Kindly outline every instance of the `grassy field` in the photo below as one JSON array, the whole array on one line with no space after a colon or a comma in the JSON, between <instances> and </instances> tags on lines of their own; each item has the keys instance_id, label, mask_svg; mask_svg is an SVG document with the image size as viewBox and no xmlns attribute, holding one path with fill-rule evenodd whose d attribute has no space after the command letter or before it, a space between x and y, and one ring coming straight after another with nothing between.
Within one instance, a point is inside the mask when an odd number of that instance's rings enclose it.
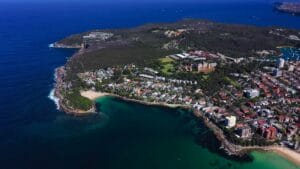
<instances>
[{"instance_id":1,"label":"grassy field","mask_svg":"<svg viewBox=\"0 0 300 169\"><path fill-rule=\"evenodd\" d=\"M174 60L168 57L163 58L159 59L160 63L162 66L161 70L160 70L163 74L170 75L172 74L172 70L173 72L175 68L174 67Z\"/></svg>"},{"instance_id":2,"label":"grassy field","mask_svg":"<svg viewBox=\"0 0 300 169\"><path fill-rule=\"evenodd\" d=\"M224 76L224 80L233 86L237 88L240 88L241 87L239 83L236 81L226 76L225 78Z\"/></svg>"},{"instance_id":3,"label":"grassy field","mask_svg":"<svg viewBox=\"0 0 300 169\"><path fill-rule=\"evenodd\" d=\"M209 75L205 74L207 75L204 75L202 76L203 80L207 80L209 77Z\"/></svg>"}]
</instances>

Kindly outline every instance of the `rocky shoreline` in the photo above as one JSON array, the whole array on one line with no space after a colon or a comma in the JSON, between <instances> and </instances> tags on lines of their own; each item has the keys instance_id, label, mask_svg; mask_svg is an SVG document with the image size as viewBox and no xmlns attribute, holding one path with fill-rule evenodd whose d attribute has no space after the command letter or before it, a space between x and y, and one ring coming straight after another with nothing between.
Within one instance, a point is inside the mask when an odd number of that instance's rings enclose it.
<instances>
[{"instance_id":1,"label":"rocky shoreline","mask_svg":"<svg viewBox=\"0 0 300 169\"><path fill-rule=\"evenodd\" d=\"M287 159L295 164L295 165L300 166L300 154L294 151L282 146L277 145L263 146L243 146L234 144L229 141L226 137L223 131L216 125L203 115L203 113L199 111L193 110L192 112L195 117L202 120L206 126L207 127L212 130L217 139L220 141L221 145L220 149L221 149L229 156L234 156L240 158L248 154L253 151L273 152ZM108 94L105 96L111 96L126 101L138 103L151 106L161 106L171 108L182 108L191 110L191 107L186 105L176 105L161 103L150 103L145 101L141 101L119 96L114 94Z\"/></svg>"},{"instance_id":2,"label":"rocky shoreline","mask_svg":"<svg viewBox=\"0 0 300 169\"><path fill-rule=\"evenodd\" d=\"M244 146L236 145L230 142L226 137L223 131L206 117L204 115L202 112L193 110L193 114L196 118L201 119L208 128L212 130L217 139L220 141L221 145L220 149L223 149L226 154L230 156L242 157L246 155L252 151L256 151L273 152L278 154L282 156L292 162L298 166L300 166L300 154L291 150L287 148L276 145L266 146ZM70 115L81 116L89 115L97 112L95 102L92 109L85 111L70 108L65 105L63 96L61 93L61 88L63 83L63 79L65 71L65 68L62 66L55 70L56 75L55 96L59 98L60 110L65 112ZM128 98L120 96L115 94L105 93L101 93L101 96L92 98L88 98L94 101L99 97L110 96L126 101L138 103L150 106L161 106L171 108L178 108L191 109L191 107L186 105L177 105L162 103L154 103L138 100Z\"/></svg>"},{"instance_id":3,"label":"rocky shoreline","mask_svg":"<svg viewBox=\"0 0 300 169\"><path fill-rule=\"evenodd\" d=\"M62 66L55 69L55 84L54 91L55 89L54 96L58 98L59 108L62 111L68 114L73 115L86 115L93 114L96 112L96 108L95 103L91 109L87 111L76 109L71 108L66 105L65 106L65 101L66 101L62 93L63 83L63 78L65 75L65 68L66 67ZM129 101L138 103L151 106L163 106L171 108L175 108L180 107L185 108L189 108L189 107L184 105L180 105L161 103L152 103L144 101L131 99L114 94L106 93L105 93L101 96L111 96L125 101ZM94 101L94 99L92 98L88 98L90 99Z\"/></svg>"},{"instance_id":4,"label":"rocky shoreline","mask_svg":"<svg viewBox=\"0 0 300 169\"><path fill-rule=\"evenodd\" d=\"M57 43L53 43L48 46L51 48L55 48L70 49L80 49L83 47L80 45L66 45L59 43L55 42Z\"/></svg>"},{"instance_id":5,"label":"rocky shoreline","mask_svg":"<svg viewBox=\"0 0 300 169\"><path fill-rule=\"evenodd\" d=\"M59 110L60 110L68 114L77 116L81 116L91 114L96 112L96 108L94 104L93 106L90 110L86 111L71 108L66 105L65 106L65 101L66 101L64 97L63 96L62 90L63 88L63 83L64 85L63 79L65 76L66 71L64 66L63 66L55 69L55 79L54 96L58 98Z\"/></svg>"}]
</instances>

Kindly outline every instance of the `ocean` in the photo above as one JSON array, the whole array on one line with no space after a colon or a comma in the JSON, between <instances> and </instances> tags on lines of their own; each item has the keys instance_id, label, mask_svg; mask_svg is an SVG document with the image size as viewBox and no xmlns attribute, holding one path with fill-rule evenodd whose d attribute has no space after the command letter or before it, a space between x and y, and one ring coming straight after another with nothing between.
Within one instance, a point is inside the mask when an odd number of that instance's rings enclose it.
<instances>
[{"instance_id":1,"label":"ocean","mask_svg":"<svg viewBox=\"0 0 300 169\"><path fill-rule=\"evenodd\" d=\"M188 111L148 106L121 101L110 97L102 98L97 101L101 113L88 117L81 118L69 116L57 110L57 106L51 96L54 80L54 69L65 64L66 60L76 51L71 49L50 49L48 45L69 35L93 29L112 28L125 28L132 27L147 23L166 22L171 22L186 18L194 18L205 19L227 23L248 24L260 26L278 26L296 29L300 29L300 18L298 17L273 11L271 4L265 3L157 3L114 4L61 3L0 3L0 118L0 169L93 169L140 168L156 168L185 169L194 168L213 169L220 168L229 169L239 168L248 169L253 168L260 169L293 169L297 167L288 161L272 153L252 152L249 159L234 159L224 156L218 149L218 142L204 125L190 116Z\"/></svg>"}]
</instances>

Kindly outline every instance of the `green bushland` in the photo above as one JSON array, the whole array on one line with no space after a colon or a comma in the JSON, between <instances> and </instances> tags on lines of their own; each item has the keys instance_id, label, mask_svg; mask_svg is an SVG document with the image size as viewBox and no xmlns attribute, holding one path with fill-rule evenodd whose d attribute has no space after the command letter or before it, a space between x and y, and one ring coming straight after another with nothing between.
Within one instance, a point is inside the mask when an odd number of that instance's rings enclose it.
<instances>
[{"instance_id":1,"label":"green bushland","mask_svg":"<svg viewBox=\"0 0 300 169\"><path fill-rule=\"evenodd\" d=\"M228 79L224 78L230 73L244 73L252 71L264 64L254 62L245 65L237 64L233 64L226 66L218 64L216 71L206 74L185 73L176 71L177 62L171 62L166 58L160 60L158 59L173 54L194 49L207 51L215 53L221 53L230 57L257 57L256 51L260 50L269 49L275 50L279 53L277 46L299 46L300 42L288 40L285 36L299 33L295 30L285 30L281 32L283 36L279 36L268 33L276 27L259 27L243 25L230 25L201 20L184 20L179 22L168 24L151 24L129 29L105 30L114 33L114 37L107 41L103 42L91 42L88 48L77 54L69 60L66 66L67 74L66 81L71 82L74 88L82 87L83 85L78 79L77 74L79 73L107 67L122 66L128 64L135 64L142 67L149 66L160 71L164 76L189 80L197 80L207 94L216 92L221 87L225 84L231 84L237 86L232 76ZM87 33L73 35L59 42L66 45L81 44L82 40L81 36ZM177 37L169 38L163 34L168 30L175 30L177 29L187 29L188 31ZM167 43L175 40L179 45L179 49L169 50L164 50L162 47Z\"/></svg>"},{"instance_id":2,"label":"green bushland","mask_svg":"<svg viewBox=\"0 0 300 169\"><path fill-rule=\"evenodd\" d=\"M198 33L198 30L192 31L188 33L184 34L184 39L183 37L180 44L180 48L187 50L188 49L198 49L205 50L213 52L219 52L230 57L257 57L255 51L260 50L269 49L273 49L279 52L275 47L287 44L293 46L299 45L299 42L291 41L286 38L280 37L269 33L271 27L259 27L243 25L235 25L219 24L217 23L201 33ZM284 35L287 36L297 32L293 30L285 30Z\"/></svg>"},{"instance_id":3,"label":"green bushland","mask_svg":"<svg viewBox=\"0 0 300 169\"><path fill-rule=\"evenodd\" d=\"M82 34L75 34L77 35L72 35L60 41L58 41L59 44L63 44L69 46L74 46L81 45L83 41L82 36L84 35Z\"/></svg>"},{"instance_id":4,"label":"green bushland","mask_svg":"<svg viewBox=\"0 0 300 169\"><path fill-rule=\"evenodd\" d=\"M153 61L165 56L175 53L171 50L164 50L151 46L141 44L137 44L129 46L122 46L106 48L93 51L84 53L70 60L67 64L67 79L73 81L73 79L77 79L77 73L94 70L96 69L115 66L122 66L128 64L134 64L143 66L147 65Z\"/></svg>"},{"instance_id":5,"label":"green bushland","mask_svg":"<svg viewBox=\"0 0 300 169\"><path fill-rule=\"evenodd\" d=\"M93 104L93 101L90 100L86 98L81 96L79 91L77 90L74 90L70 91L66 93L66 98L64 98L68 100L68 105L75 109L78 109L86 111L92 108Z\"/></svg>"}]
</instances>

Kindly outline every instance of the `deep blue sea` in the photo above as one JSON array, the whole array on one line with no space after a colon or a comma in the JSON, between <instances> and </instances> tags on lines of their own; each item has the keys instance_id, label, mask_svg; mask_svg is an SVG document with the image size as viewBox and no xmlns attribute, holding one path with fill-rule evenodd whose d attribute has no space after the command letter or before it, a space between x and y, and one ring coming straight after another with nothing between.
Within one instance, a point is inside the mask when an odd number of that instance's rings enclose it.
<instances>
[{"instance_id":1,"label":"deep blue sea","mask_svg":"<svg viewBox=\"0 0 300 169\"><path fill-rule=\"evenodd\" d=\"M54 69L59 66L64 65L66 61L75 51L63 49L49 49L48 45L71 34L87 31L92 29L111 28L121 28L132 27L146 23L163 22L171 22L186 18L199 18L228 23L250 24L261 26L277 26L300 29L300 17L294 16L273 11L271 4L263 3L185 3L118 4L52 3L48 4L44 3L29 4L21 3L0 3L0 128L0 169L40 169L53 168L57 169L80 168L84 169L101 168L101 159L97 159L97 164L95 161L98 151L96 152L93 146L100 138L94 137L102 124L102 117L84 118L78 118L69 116L57 110L53 101L48 97L54 83L53 78ZM82 154L82 156L74 156L74 154ZM118 129L112 127L113 131ZM88 156L89 152L92 157Z\"/></svg>"}]
</instances>

